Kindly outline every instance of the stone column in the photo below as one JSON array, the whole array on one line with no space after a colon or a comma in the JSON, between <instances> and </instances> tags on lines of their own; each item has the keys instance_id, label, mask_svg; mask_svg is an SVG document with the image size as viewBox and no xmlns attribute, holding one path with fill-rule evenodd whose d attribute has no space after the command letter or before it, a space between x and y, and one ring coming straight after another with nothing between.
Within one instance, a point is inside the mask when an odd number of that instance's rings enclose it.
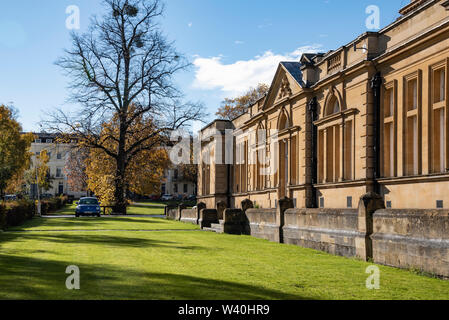
<instances>
[{"instance_id":1,"label":"stone column","mask_svg":"<svg viewBox=\"0 0 449 320\"><path fill-rule=\"evenodd\" d=\"M373 252L371 236L373 233L373 215L376 211L381 209L385 209L384 199L379 195L373 192L370 192L361 197L359 204L358 211L358 230L359 234L356 238L356 257L366 261L373 257Z\"/></svg>"},{"instance_id":2,"label":"stone column","mask_svg":"<svg viewBox=\"0 0 449 320\"><path fill-rule=\"evenodd\" d=\"M200 216L201 209L202 210L207 208L207 207L205 203L201 202L196 205L197 215L197 219L196 224L199 224Z\"/></svg>"},{"instance_id":3,"label":"stone column","mask_svg":"<svg viewBox=\"0 0 449 320\"><path fill-rule=\"evenodd\" d=\"M219 201L216 205L216 206L218 217L219 220L223 220L224 214L224 212L227 208L227 206L225 202L223 201Z\"/></svg>"},{"instance_id":4,"label":"stone column","mask_svg":"<svg viewBox=\"0 0 449 320\"><path fill-rule=\"evenodd\" d=\"M178 207L178 211L176 219L178 221L180 221L182 217L182 210L186 209L187 208L185 204L183 203L181 203Z\"/></svg>"},{"instance_id":5,"label":"stone column","mask_svg":"<svg viewBox=\"0 0 449 320\"><path fill-rule=\"evenodd\" d=\"M283 238L283 227L285 223L284 217L285 211L289 209L294 208L294 203L292 199L286 197L284 198L279 200L276 215L276 222L279 227L279 243L284 243Z\"/></svg>"},{"instance_id":6,"label":"stone column","mask_svg":"<svg viewBox=\"0 0 449 320\"><path fill-rule=\"evenodd\" d=\"M254 205L252 201L248 199L246 199L241 202L241 206L243 215L241 225L242 223L242 230L243 234L249 235L250 233L250 224L248 219L246 215L246 211L249 209L255 208L254 207Z\"/></svg>"}]
</instances>

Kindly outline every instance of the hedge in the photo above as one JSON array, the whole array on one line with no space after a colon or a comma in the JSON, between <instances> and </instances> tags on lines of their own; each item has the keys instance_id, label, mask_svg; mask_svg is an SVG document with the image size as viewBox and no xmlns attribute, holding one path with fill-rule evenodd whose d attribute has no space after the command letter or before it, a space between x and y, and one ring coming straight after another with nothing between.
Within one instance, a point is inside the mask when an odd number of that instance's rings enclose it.
<instances>
[{"instance_id":1,"label":"hedge","mask_svg":"<svg viewBox=\"0 0 449 320\"><path fill-rule=\"evenodd\" d=\"M31 219L35 214L35 207L34 202L25 200L20 201L7 203L0 206L0 228L3 229L10 227L20 226L22 224L27 220Z\"/></svg>"},{"instance_id":2,"label":"hedge","mask_svg":"<svg viewBox=\"0 0 449 320\"><path fill-rule=\"evenodd\" d=\"M0 229L5 229L8 227L14 227L19 226L28 220L33 218L37 212L37 203L27 200L19 200L21 201L10 202L4 203L0 205ZM41 212L43 215L53 211L57 211L67 204L68 199L67 195L46 200L41 200Z\"/></svg>"},{"instance_id":3,"label":"hedge","mask_svg":"<svg viewBox=\"0 0 449 320\"><path fill-rule=\"evenodd\" d=\"M59 196L61 197L57 197L46 200L42 200L41 203L41 211L42 215L59 210L60 209L66 205L68 201L68 197L66 196Z\"/></svg>"}]
</instances>

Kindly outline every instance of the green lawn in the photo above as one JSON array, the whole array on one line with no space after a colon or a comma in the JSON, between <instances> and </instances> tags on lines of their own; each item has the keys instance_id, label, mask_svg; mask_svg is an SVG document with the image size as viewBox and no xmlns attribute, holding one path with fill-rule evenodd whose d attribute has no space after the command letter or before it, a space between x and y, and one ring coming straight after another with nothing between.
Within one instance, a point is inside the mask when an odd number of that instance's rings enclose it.
<instances>
[{"instance_id":1,"label":"green lawn","mask_svg":"<svg viewBox=\"0 0 449 320\"><path fill-rule=\"evenodd\" d=\"M165 206L161 204L153 204L144 206L142 205L136 204L129 207L127 213L130 215L164 215L164 210ZM68 205L62 209L58 211L51 213L47 214L50 216L59 215L75 215L75 212L76 204L71 204L73 205Z\"/></svg>"},{"instance_id":2,"label":"green lawn","mask_svg":"<svg viewBox=\"0 0 449 320\"><path fill-rule=\"evenodd\" d=\"M196 226L158 219L122 217L124 218L41 219L37 218L17 230L24 231L0 233L0 299L449 299L449 282L422 276L403 270L381 266L381 290L369 290L364 286L368 275L364 273L369 263L348 259L294 246L283 245L245 236L221 235L199 231ZM66 268L70 265L78 265L81 273L81 291L70 291L65 288ZM140 232L130 230L158 230L162 229L180 230L168 231Z\"/></svg>"},{"instance_id":3,"label":"green lawn","mask_svg":"<svg viewBox=\"0 0 449 320\"><path fill-rule=\"evenodd\" d=\"M37 217L24 223L23 225L19 227L9 228L8 231L67 231L90 230L134 230L138 231L145 230L199 230L198 225L179 223L174 223L168 220L160 218L148 219L150 218L118 217L109 216L100 218L93 217L67 218L52 218L50 219Z\"/></svg>"}]
</instances>

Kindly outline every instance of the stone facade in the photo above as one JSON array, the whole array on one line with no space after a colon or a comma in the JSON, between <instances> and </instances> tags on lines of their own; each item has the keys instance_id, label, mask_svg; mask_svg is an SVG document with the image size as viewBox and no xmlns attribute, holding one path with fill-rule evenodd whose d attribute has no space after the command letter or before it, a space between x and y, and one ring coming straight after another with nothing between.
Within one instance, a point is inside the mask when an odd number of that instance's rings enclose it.
<instances>
[{"instance_id":1,"label":"stone facade","mask_svg":"<svg viewBox=\"0 0 449 320\"><path fill-rule=\"evenodd\" d=\"M294 244L348 257L355 257L397 267L416 268L449 278L449 218L447 212L449 199L449 0L414 0L400 11L402 17L378 32L367 32L337 50L324 53L304 54L298 62L280 62L268 94L249 108L247 112L232 121L217 120L203 128L199 172L199 199L210 208L217 208L218 203L226 203L226 208L223 221L219 219L216 209L204 210L204 225L225 232L227 220L233 233L243 233L273 241ZM234 132L229 140L228 131Z\"/></svg>"},{"instance_id":2,"label":"stone facade","mask_svg":"<svg viewBox=\"0 0 449 320\"><path fill-rule=\"evenodd\" d=\"M200 164L198 197L212 209L222 200L230 207L239 207L242 200L249 199L259 208L275 208L280 198L287 197L293 199L297 208L355 208L360 197L368 192L376 192L382 195L388 208L449 208L449 139L448 85L449 45L449 13L443 5L445 1L414 1L402 11L403 15L396 21L378 32L367 32L337 50L326 53L304 54L300 61L280 63L267 96L256 103L243 115L232 121L217 120L203 129L202 160L208 155L211 159L233 157L233 164ZM233 155L227 155L220 149L226 129L234 130ZM259 157L260 147L265 147L267 162L250 161ZM270 175L260 174L264 167L276 168ZM266 139L259 139L254 132L266 132ZM273 130L277 131L277 141L270 135ZM217 132L223 135L222 139L217 139Z\"/></svg>"},{"instance_id":3,"label":"stone facade","mask_svg":"<svg viewBox=\"0 0 449 320\"><path fill-rule=\"evenodd\" d=\"M54 134L40 133L34 133L36 139L31 145L30 151L33 155L32 159L31 168L35 168L36 156L40 154L42 150L46 150L49 157L49 161L48 165L52 179L50 190L42 192L52 195L59 195L66 194L78 198L88 196L88 191L73 191L68 183L65 171L66 163L69 151L72 146L70 143L62 143L57 141L58 136ZM37 197L37 191L35 186L28 186L30 192L30 196Z\"/></svg>"}]
</instances>

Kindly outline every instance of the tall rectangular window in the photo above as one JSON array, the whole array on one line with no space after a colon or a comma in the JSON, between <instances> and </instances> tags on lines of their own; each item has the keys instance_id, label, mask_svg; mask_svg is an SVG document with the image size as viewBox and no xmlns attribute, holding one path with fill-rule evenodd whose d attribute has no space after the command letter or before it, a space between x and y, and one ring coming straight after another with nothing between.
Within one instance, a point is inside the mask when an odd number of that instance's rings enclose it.
<instances>
[{"instance_id":1,"label":"tall rectangular window","mask_svg":"<svg viewBox=\"0 0 449 320\"><path fill-rule=\"evenodd\" d=\"M404 171L405 175L419 175L421 172L421 128L420 124L421 110L420 100L421 94L421 73L419 72L405 78L405 97L404 120L405 133L404 140Z\"/></svg>"},{"instance_id":2,"label":"tall rectangular window","mask_svg":"<svg viewBox=\"0 0 449 320\"><path fill-rule=\"evenodd\" d=\"M290 179L291 185L296 185L298 181L297 180L298 158L297 160L297 137L295 136L293 136L291 140L291 175Z\"/></svg>"},{"instance_id":3,"label":"tall rectangular window","mask_svg":"<svg viewBox=\"0 0 449 320\"><path fill-rule=\"evenodd\" d=\"M381 113L383 115L383 119L381 123L381 131L382 129L381 137L382 141L381 148L382 152L381 159L382 160L381 167L381 172L383 177L396 177L396 93L396 87L395 82L387 84L384 89L383 104L382 106L383 110ZM411 110L417 109L413 106L415 103L415 92L413 84L410 89L412 92L412 97Z\"/></svg>"},{"instance_id":4,"label":"tall rectangular window","mask_svg":"<svg viewBox=\"0 0 449 320\"><path fill-rule=\"evenodd\" d=\"M431 67L430 77L431 91L430 125L431 143L431 161L430 161L432 173L445 173L448 166L447 159L446 135L447 127L446 120L447 116L446 99L446 64L443 63L436 66Z\"/></svg>"},{"instance_id":5,"label":"tall rectangular window","mask_svg":"<svg viewBox=\"0 0 449 320\"><path fill-rule=\"evenodd\" d=\"M445 100L445 71L444 67L433 71L433 103L436 103L441 102Z\"/></svg>"},{"instance_id":6,"label":"tall rectangular window","mask_svg":"<svg viewBox=\"0 0 449 320\"><path fill-rule=\"evenodd\" d=\"M324 152L324 130L320 130L318 136L318 144L319 146L317 152L318 150L318 183L322 183L325 182L324 173L324 157L325 159Z\"/></svg>"},{"instance_id":7,"label":"tall rectangular window","mask_svg":"<svg viewBox=\"0 0 449 320\"><path fill-rule=\"evenodd\" d=\"M329 127L326 131L326 165L326 182L333 182L334 170L334 132L333 127Z\"/></svg>"},{"instance_id":8,"label":"tall rectangular window","mask_svg":"<svg viewBox=\"0 0 449 320\"><path fill-rule=\"evenodd\" d=\"M351 121L346 121L344 129L344 135L345 133L344 142L344 179L347 180L353 180L352 166L353 160L352 154L353 146L353 122Z\"/></svg>"}]
</instances>

